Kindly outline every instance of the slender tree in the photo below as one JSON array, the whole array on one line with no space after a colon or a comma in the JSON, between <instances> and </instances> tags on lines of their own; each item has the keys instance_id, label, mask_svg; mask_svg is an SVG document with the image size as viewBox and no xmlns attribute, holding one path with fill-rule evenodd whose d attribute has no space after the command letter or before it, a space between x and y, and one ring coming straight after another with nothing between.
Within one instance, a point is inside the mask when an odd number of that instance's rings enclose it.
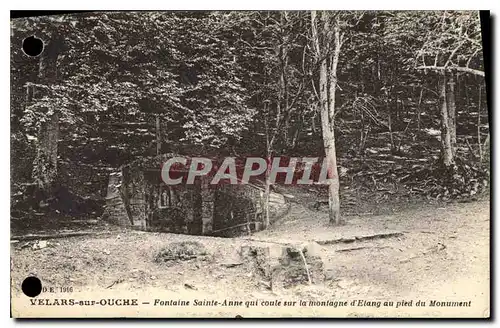
<instances>
[{"instance_id":1,"label":"slender tree","mask_svg":"<svg viewBox=\"0 0 500 328\"><path fill-rule=\"evenodd\" d=\"M325 162L327 165L327 171L329 210L330 223L339 224L343 222L340 214L339 181L335 140L335 98L337 86L337 69L343 38L340 31L340 19L338 13L332 13L325 11L318 13L312 10L311 17L312 45L315 52L315 58L319 68L319 86L317 92L320 104L320 112L323 142L325 153Z\"/></svg>"}]
</instances>

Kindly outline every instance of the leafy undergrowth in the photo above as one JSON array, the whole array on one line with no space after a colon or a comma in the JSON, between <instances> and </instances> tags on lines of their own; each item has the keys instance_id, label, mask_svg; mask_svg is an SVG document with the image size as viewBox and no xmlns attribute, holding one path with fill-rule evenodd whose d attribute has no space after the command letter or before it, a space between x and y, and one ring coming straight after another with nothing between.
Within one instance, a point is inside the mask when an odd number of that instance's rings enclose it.
<instances>
[{"instance_id":1,"label":"leafy undergrowth","mask_svg":"<svg viewBox=\"0 0 500 328\"><path fill-rule=\"evenodd\" d=\"M159 251L156 255L154 261L158 263L168 262L175 261L184 261L193 259L198 258L203 258L208 255L208 253L205 247L202 243L195 241L185 241L181 242L173 242L169 244Z\"/></svg>"},{"instance_id":2,"label":"leafy undergrowth","mask_svg":"<svg viewBox=\"0 0 500 328\"><path fill-rule=\"evenodd\" d=\"M488 191L489 181L489 172L484 167L468 163L458 156L454 165L447 167L443 165L438 161L427 167L415 171L400 181L406 183L407 188L418 192L422 195L432 198L445 200L462 199L474 199Z\"/></svg>"},{"instance_id":3,"label":"leafy undergrowth","mask_svg":"<svg viewBox=\"0 0 500 328\"><path fill-rule=\"evenodd\" d=\"M379 153L372 155L372 157L347 163L339 169L347 172L340 176L340 201L342 211L348 215L358 214L364 212L384 214L384 208L406 208L408 204L435 203L454 201L469 201L476 200L488 195L490 180L489 168L485 162L481 164L466 159L462 156L457 155L453 166L445 167L438 156L429 156L425 158L411 158L387 154L379 150ZM319 185L297 186L293 187L281 186L281 190L285 192L298 188L315 195L316 199L312 198L309 203L313 204L315 200L327 201L328 196L327 187Z\"/></svg>"}]
</instances>

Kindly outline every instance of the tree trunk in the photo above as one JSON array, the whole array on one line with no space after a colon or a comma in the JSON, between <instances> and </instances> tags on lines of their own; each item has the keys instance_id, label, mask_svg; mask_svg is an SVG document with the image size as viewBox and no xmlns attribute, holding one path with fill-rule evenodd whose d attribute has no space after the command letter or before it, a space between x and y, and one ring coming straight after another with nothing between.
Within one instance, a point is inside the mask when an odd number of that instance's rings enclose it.
<instances>
[{"instance_id":1,"label":"tree trunk","mask_svg":"<svg viewBox=\"0 0 500 328\"><path fill-rule=\"evenodd\" d=\"M270 197L270 179L271 159L272 158L268 157L268 165L265 176L265 181L264 202L264 229L268 228L270 224L270 219L269 215L270 215L269 209Z\"/></svg>"},{"instance_id":2,"label":"tree trunk","mask_svg":"<svg viewBox=\"0 0 500 328\"><path fill-rule=\"evenodd\" d=\"M420 94L418 103L417 112L417 128L420 133L421 129L421 107L423 92L423 88L420 89Z\"/></svg>"},{"instance_id":3,"label":"tree trunk","mask_svg":"<svg viewBox=\"0 0 500 328\"><path fill-rule=\"evenodd\" d=\"M477 124L477 135L478 149L480 162L482 162L483 158L483 153L481 141L481 128L480 130L481 124L481 94L482 90L480 86L479 89L479 96L478 105Z\"/></svg>"},{"instance_id":4,"label":"tree trunk","mask_svg":"<svg viewBox=\"0 0 500 328\"><path fill-rule=\"evenodd\" d=\"M269 127L266 119L265 118L266 141L267 163L267 168L265 172L265 187L264 194L263 213L264 217L263 224L263 229L267 229L270 224L269 212L270 192L270 174L273 149L274 138L270 138L269 131Z\"/></svg>"},{"instance_id":5,"label":"tree trunk","mask_svg":"<svg viewBox=\"0 0 500 328\"><path fill-rule=\"evenodd\" d=\"M447 97L447 80L446 73L444 72L439 75L441 80L439 84L440 92L439 97L441 109L441 135L442 157L443 162L444 166L449 167L454 164L454 157L452 149L451 138L451 133L450 122L448 114Z\"/></svg>"},{"instance_id":6,"label":"tree trunk","mask_svg":"<svg viewBox=\"0 0 500 328\"><path fill-rule=\"evenodd\" d=\"M298 126L295 126L295 130L293 134L293 139L292 137L291 143L289 146L292 150L296 150L295 149L297 145L297 141L299 137L300 131L302 130L303 122L303 118L298 124Z\"/></svg>"},{"instance_id":7,"label":"tree trunk","mask_svg":"<svg viewBox=\"0 0 500 328\"><path fill-rule=\"evenodd\" d=\"M35 197L37 201L44 201L51 197L54 191L57 175L58 165L57 161L58 155L59 125L60 114L58 108L45 108L46 112L40 114L46 115L44 120L40 121L37 144L37 153L33 165L33 179L37 185L38 189ZM40 58L39 69L39 83L49 85L53 83L57 80L57 61L62 42L60 37L56 36L48 44ZM31 96L36 101L35 93L34 89ZM45 92L41 92L39 96L43 96Z\"/></svg>"},{"instance_id":8,"label":"tree trunk","mask_svg":"<svg viewBox=\"0 0 500 328\"><path fill-rule=\"evenodd\" d=\"M456 113L455 90L455 75L451 72L449 80L447 84L448 88L447 93L447 104L448 116L450 132L451 150L452 150L453 156L455 156L457 144L456 133Z\"/></svg>"},{"instance_id":9,"label":"tree trunk","mask_svg":"<svg viewBox=\"0 0 500 328\"><path fill-rule=\"evenodd\" d=\"M272 157L274 153L276 141L280 131L283 135L283 140L286 146L287 142L289 125L289 111L288 96L286 78L286 70L288 66L288 51L285 40L279 46L276 53L279 64L279 71L278 92L276 106L276 128L271 136L267 121L266 122L266 139L267 161L267 168L265 178L264 205L264 229L268 228L270 224L269 211L270 193L271 187L270 174ZM285 23L287 13L284 11L280 13L280 23L282 27Z\"/></svg>"},{"instance_id":10,"label":"tree trunk","mask_svg":"<svg viewBox=\"0 0 500 328\"><path fill-rule=\"evenodd\" d=\"M188 223L188 230L189 234L196 235L201 235L203 232L203 209L202 188L203 188L201 180L196 180L193 186L192 204L193 212L193 216L192 221Z\"/></svg>"},{"instance_id":11,"label":"tree trunk","mask_svg":"<svg viewBox=\"0 0 500 328\"><path fill-rule=\"evenodd\" d=\"M316 25L316 14L313 10L311 13L313 41L319 61L319 83L320 113L322 130L322 134L328 171L329 219L330 223L338 224L342 223L340 215L339 186L339 180L337 168L334 127L335 105L335 96L337 84L337 67L341 44L338 24L336 23L334 27L334 48L333 53L326 56L327 44L321 44ZM326 35L330 32L329 12L321 12L320 20L323 24L323 28L322 32ZM329 42L323 38L323 42Z\"/></svg>"},{"instance_id":12,"label":"tree trunk","mask_svg":"<svg viewBox=\"0 0 500 328\"><path fill-rule=\"evenodd\" d=\"M156 128L156 155L159 155L161 152L161 132L160 117L158 113L155 118Z\"/></svg>"},{"instance_id":13,"label":"tree trunk","mask_svg":"<svg viewBox=\"0 0 500 328\"><path fill-rule=\"evenodd\" d=\"M489 132L482 147L482 151L483 155L481 161L481 163L487 162L489 166L490 164L490 134Z\"/></svg>"},{"instance_id":14,"label":"tree trunk","mask_svg":"<svg viewBox=\"0 0 500 328\"><path fill-rule=\"evenodd\" d=\"M336 104L335 100L337 85L337 69L341 46L340 39L339 23L336 20L334 28L334 45L335 45L333 54L330 58L331 64L329 75L329 100L328 104L329 108L329 127L331 131L331 138L329 144L329 152L327 156L329 160L329 168L331 169L331 173L329 189L329 209L330 223L339 224L343 223L340 214L340 209L339 188L340 188L337 164L334 125L335 127L335 114ZM325 29L326 31L328 27L325 20ZM324 16L326 21L329 16Z\"/></svg>"},{"instance_id":15,"label":"tree trunk","mask_svg":"<svg viewBox=\"0 0 500 328\"><path fill-rule=\"evenodd\" d=\"M394 153L396 150L396 146L394 140L392 126L392 115L390 111L390 109L388 109L388 126L390 139L391 147L391 153Z\"/></svg>"},{"instance_id":16,"label":"tree trunk","mask_svg":"<svg viewBox=\"0 0 500 328\"><path fill-rule=\"evenodd\" d=\"M48 119L47 121L41 123L39 129L37 147L37 153L34 161L33 178L38 188L38 193L36 197L36 201L46 201L53 193L57 176L58 163L57 159L58 155L59 123L59 112L54 112Z\"/></svg>"}]
</instances>

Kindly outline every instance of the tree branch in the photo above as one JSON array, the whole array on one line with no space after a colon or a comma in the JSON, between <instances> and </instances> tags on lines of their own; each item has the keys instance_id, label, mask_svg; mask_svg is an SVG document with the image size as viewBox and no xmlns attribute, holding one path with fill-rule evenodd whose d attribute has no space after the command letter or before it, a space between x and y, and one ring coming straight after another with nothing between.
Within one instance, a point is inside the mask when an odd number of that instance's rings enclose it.
<instances>
[{"instance_id":1,"label":"tree branch","mask_svg":"<svg viewBox=\"0 0 500 328\"><path fill-rule=\"evenodd\" d=\"M452 67L432 66L420 66L415 69L423 70L421 69L438 70L453 70L472 74L484 77L485 75L484 71L482 71L466 67Z\"/></svg>"},{"instance_id":2,"label":"tree branch","mask_svg":"<svg viewBox=\"0 0 500 328\"><path fill-rule=\"evenodd\" d=\"M463 44L463 42L460 42L458 46L453 50L444 66L447 67L448 65L449 64L456 53Z\"/></svg>"},{"instance_id":3,"label":"tree branch","mask_svg":"<svg viewBox=\"0 0 500 328\"><path fill-rule=\"evenodd\" d=\"M476 49L475 51L470 57L467 62L466 67L469 67L471 61L474 57L480 50L481 49Z\"/></svg>"}]
</instances>

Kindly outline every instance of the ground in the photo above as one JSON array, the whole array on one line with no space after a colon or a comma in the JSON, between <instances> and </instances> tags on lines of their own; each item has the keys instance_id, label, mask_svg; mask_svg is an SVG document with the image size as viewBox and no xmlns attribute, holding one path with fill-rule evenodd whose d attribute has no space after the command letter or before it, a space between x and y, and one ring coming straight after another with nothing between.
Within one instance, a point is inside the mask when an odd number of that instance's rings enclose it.
<instances>
[{"instance_id":1,"label":"ground","mask_svg":"<svg viewBox=\"0 0 500 328\"><path fill-rule=\"evenodd\" d=\"M37 275L45 286L73 287L72 297L79 299L86 297L136 297L152 303L132 312L120 310L123 315L144 316L200 316L233 317L238 314L244 316L327 316L331 317L360 316L445 316L482 317L489 316L489 278L490 206L489 199L466 203L418 203L391 209L384 214L360 213L346 217L348 224L341 226L330 226L326 211L310 209L299 194L295 193L290 212L270 229L249 236L232 239L143 232L98 225L93 230L101 229L98 234L47 240L47 247L35 249L36 241L12 240L11 257L13 304L13 314L44 315L71 315L53 307L30 307L28 298L22 294L20 286L24 278L31 274ZM311 241L318 241L327 274L325 283L317 285L301 285L288 289L270 290L268 282L241 265L238 252L242 245L270 246L271 257L276 260L284 244L303 244ZM288 300L349 301L353 300L384 301L413 301L412 306L403 308L366 306L322 307L285 306L257 307L177 307L153 306L154 299L169 300L269 300ZM169 264L155 263L154 258L158 251L172 241L201 241L210 255L203 259L195 259ZM418 301L471 301L472 307L415 307ZM89 316L103 314L103 307L81 309ZM71 297L63 293L41 293L43 298ZM106 316L119 316L116 308L107 308Z\"/></svg>"}]
</instances>

